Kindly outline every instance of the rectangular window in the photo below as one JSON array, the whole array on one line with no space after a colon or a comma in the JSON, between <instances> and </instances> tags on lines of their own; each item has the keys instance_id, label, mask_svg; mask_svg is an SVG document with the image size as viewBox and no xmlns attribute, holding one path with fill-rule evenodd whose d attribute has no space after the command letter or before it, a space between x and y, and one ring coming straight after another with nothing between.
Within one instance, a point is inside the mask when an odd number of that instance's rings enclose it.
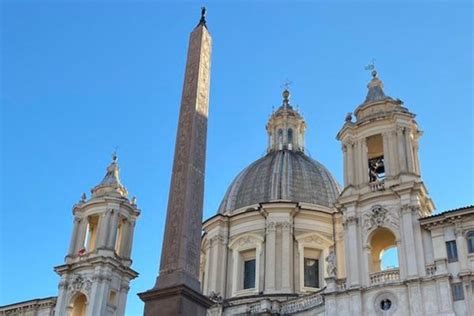
<instances>
[{"instance_id":1,"label":"rectangular window","mask_svg":"<svg viewBox=\"0 0 474 316\"><path fill-rule=\"evenodd\" d=\"M467 240L468 252L470 253L474 253L474 231L473 233L472 231L467 234Z\"/></svg>"},{"instance_id":2,"label":"rectangular window","mask_svg":"<svg viewBox=\"0 0 474 316\"><path fill-rule=\"evenodd\" d=\"M378 134L369 137L366 139L368 160L368 164L369 182L383 181L385 177L385 164L383 146L383 139L382 135Z\"/></svg>"},{"instance_id":3,"label":"rectangular window","mask_svg":"<svg viewBox=\"0 0 474 316\"><path fill-rule=\"evenodd\" d=\"M448 259L448 262L457 262L458 260L458 256L456 242L455 240L451 241L447 241L446 243Z\"/></svg>"},{"instance_id":4,"label":"rectangular window","mask_svg":"<svg viewBox=\"0 0 474 316\"><path fill-rule=\"evenodd\" d=\"M307 287L319 288L319 260L310 258L304 258L304 286Z\"/></svg>"},{"instance_id":5,"label":"rectangular window","mask_svg":"<svg viewBox=\"0 0 474 316\"><path fill-rule=\"evenodd\" d=\"M453 299L455 301L461 300L464 300L464 294L462 284L461 282L457 283L453 283L452 285L452 289Z\"/></svg>"},{"instance_id":6,"label":"rectangular window","mask_svg":"<svg viewBox=\"0 0 474 316\"><path fill-rule=\"evenodd\" d=\"M255 274L256 268L256 260L254 259L250 259L252 260L248 260L244 261L244 284L243 288L246 289L255 288L255 280L256 272Z\"/></svg>"}]
</instances>

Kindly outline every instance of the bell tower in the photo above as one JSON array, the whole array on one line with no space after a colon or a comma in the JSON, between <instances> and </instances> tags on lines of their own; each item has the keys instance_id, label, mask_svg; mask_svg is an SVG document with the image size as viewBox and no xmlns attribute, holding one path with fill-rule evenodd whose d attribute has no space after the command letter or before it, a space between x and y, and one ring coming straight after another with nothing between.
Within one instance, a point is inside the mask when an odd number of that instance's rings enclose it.
<instances>
[{"instance_id":1,"label":"bell tower","mask_svg":"<svg viewBox=\"0 0 474 316\"><path fill-rule=\"evenodd\" d=\"M337 206L343 214L345 241L347 286L351 288L370 287L393 281L404 281L423 277L426 273L422 246L422 235L418 222L419 218L431 214L434 207L421 177L418 153L418 142L422 134L415 119L415 115L404 106L402 101L385 95L382 82L378 77L377 72L373 70L365 101L354 110L354 121L350 112L346 117L345 123L336 137L342 144L344 167L344 188L337 202ZM383 266L381 259L384 253L390 249L395 252L390 267Z\"/></svg>"},{"instance_id":2,"label":"bell tower","mask_svg":"<svg viewBox=\"0 0 474 316\"><path fill-rule=\"evenodd\" d=\"M121 316L125 314L125 307L130 281L138 276L138 273L131 269L131 252L135 223L140 211L137 207L135 198L129 199L127 190L121 183L119 177L119 167L115 153L111 163L107 168L106 174L102 182L91 190L92 195L88 200L84 193L79 202L73 206L74 225L69 248L64 264L54 268L61 277L58 298L55 311L55 315L82 316L105 315Z\"/></svg>"}]
</instances>

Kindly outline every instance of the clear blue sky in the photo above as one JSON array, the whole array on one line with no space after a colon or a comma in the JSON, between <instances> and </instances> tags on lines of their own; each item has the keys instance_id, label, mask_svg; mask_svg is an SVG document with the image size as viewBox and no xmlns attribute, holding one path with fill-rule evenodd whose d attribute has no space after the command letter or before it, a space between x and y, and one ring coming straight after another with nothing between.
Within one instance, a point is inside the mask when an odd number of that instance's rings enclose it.
<instances>
[{"instance_id":1,"label":"clear blue sky","mask_svg":"<svg viewBox=\"0 0 474 316\"><path fill-rule=\"evenodd\" d=\"M134 267L141 276L132 282L128 300L127 315L141 315L144 306L135 294L153 287L159 261L186 52L189 33L198 22L201 3L190 2L174 4L151 1L105 1L3 1L1 17L1 194L0 305L33 298L57 295L58 276L51 270L62 263L68 247L72 224L71 206L102 179L112 151L117 145L123 183L138 200L142 213L137 224L133 251ZM419 145L422 175L439 212L473 203L473 38L472 3L455 1L345 2L260 2L256 4L244 1L230 4L208 3L208 25L213 38L211 93L206 173L205 218L212 216L233 177L244 167L264 154L266 143L265 125L272 108L281 104L281 85L288 77L292 82L292 102L300 107L308 123L307 146L312 157L320 161L342 182L341 145L334 139L347 114L364 100L370 75L363 68L374 57L387 94L405 101L405 105L416 114L420 127L425 133Z\"/></svg>"}]
</instances>

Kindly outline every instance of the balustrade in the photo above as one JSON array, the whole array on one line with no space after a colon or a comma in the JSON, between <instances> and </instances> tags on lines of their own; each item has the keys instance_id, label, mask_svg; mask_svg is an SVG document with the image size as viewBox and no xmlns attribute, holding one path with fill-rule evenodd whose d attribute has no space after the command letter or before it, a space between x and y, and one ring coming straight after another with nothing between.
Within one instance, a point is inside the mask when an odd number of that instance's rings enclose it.
<instances>
[{"instance_id":1,"label":"balustrade","mask_svg":"<svg viewBox=\"0 0 474 316\"><path fill-rule=\"evenodd\" d=\"M370 276L370 281L371 285L375 285L394 281L398 281L400 278L400 273L399 269L389 269L391 270L387 270L379 272L371 273Z\"/></svg>"}]
</instances>

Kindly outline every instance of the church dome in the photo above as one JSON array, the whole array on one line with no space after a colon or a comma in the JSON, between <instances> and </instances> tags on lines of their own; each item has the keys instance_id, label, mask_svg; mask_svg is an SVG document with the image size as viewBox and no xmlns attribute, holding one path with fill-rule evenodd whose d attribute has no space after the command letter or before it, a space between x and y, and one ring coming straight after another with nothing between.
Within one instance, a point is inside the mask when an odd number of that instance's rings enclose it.
<instances>
[{"instance_id":1,"label":"church dome","mask_svg":"<svg viewBox=\"0 0 474 316\"><path fill-rule=\"evenodd\" d=\"M265 156L254 162L238 174L228 189L219 208L219 213L228 213L243 207L265 202L280 200L311 203L329 207L334 203L340 192L339 186L328 170L320 163L310 158L301 151L284 149L271 151Z\"/></svg>"}]
</instances>

